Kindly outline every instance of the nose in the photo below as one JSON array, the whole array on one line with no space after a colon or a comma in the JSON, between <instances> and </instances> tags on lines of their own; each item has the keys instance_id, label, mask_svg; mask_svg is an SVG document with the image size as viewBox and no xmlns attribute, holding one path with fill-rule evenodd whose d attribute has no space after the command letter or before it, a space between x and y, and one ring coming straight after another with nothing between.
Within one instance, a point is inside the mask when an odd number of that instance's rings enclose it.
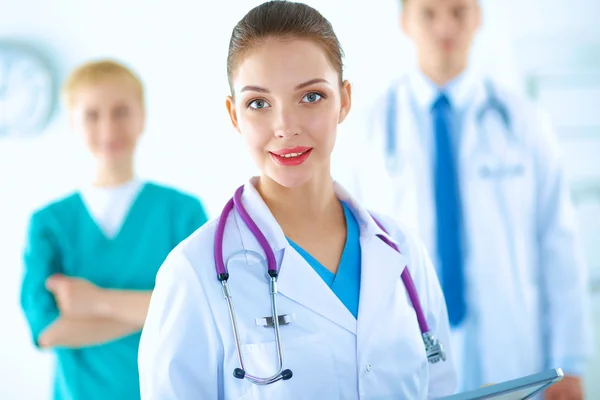
<instances>
[{"instance_id":1,"label":"nose","mask_svg":"<svg viewBox=\"0 0 600 400\"><path fill-rule=\"evenodd\" d=\"M101 139L107 141L111 141L116 135L117 137L116 121L109 117L103 117L99 122L99 135Z\"/></svg>"},{"instance_id":2,"label":"nose","mask_svg":"<svg viewBox=\"0 0 600 400\"><path fill-rule=\"evenodd\" d=\"M449 13L441 13L435 18L434 25L434 31L440 39L451 39L454 35L456 31L457 27L457 22L453 15Z\"/></svg>"},{"instance_id":3,"label":"nose","mask_svg":"<svg viewBox=\"0 0 600 400\"><path fill-rule=\"evenodd\" d=\"M301 131L298 121L299 120L293 111L288 108L283 108L283 107L278 110L276 119L275 117L274 132L275 136L280 139L289 139L295 136L300 135Z\"/></svg>"}]
</instances>

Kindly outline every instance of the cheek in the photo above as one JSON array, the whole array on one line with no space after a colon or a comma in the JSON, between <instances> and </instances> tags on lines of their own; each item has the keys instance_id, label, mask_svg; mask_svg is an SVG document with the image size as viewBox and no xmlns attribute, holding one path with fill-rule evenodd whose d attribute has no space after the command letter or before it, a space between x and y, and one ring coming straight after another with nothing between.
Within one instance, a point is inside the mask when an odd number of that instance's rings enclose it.
<instances>
[{"instance_id":1,"label":"cheek","mask_svg":"<svg viewBox=\"0 0 600 400\"><path fill-rule=\"evenodd\" d=\"M245 141L251 146L262 145L272 139L271 130L271 125L267 115L253 115L248 113L244 113L238 116L238 124L240 132Z\"/></svg>"},{"instance_id":2,"label":"cheek","mask_svg":"<svg viewBox=\"0 0 600 400\"><path fill-rule=\"evenodd\" d=\"M123 122L117 123L115 127L120 131L120 135L124 138L131 143L135 143L141 133L142 127L142 122L137 120L124 120Z\"/></svg>"},{"instance_id":3,"label":"cheek","mask_svg":"<svg viewBox=\"0 0 600 400\"><path fill-rule=\"evenodd\" d=\"M89 126L83 126L80 131L84 141L89 145L92 146L96 145L98 141L98 136L96 131L93 127Z\"/></svg>"},{"instance_id":4,"label":"cheek","mask_svg":"<svg viewBox=\"0 0 600 400\"><path fill-rule=\"evenodd\" d=\"M305 129L313 135L313 140L323 143L330 142L335 136L339 119L339 107L332 107L330 108L321 110L318 114L313 114L305 120Z\"/></svg>"}]
</instances>

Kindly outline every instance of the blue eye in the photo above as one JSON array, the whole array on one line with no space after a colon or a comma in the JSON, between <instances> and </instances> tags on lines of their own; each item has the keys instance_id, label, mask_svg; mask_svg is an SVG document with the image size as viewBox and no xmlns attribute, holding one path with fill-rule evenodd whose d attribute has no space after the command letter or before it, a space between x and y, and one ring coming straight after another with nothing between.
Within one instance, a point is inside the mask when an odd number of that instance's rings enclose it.
<instances>
[{"instance_id":1,"label":"blue eye","mask_svg":"<svg viewBox=\"0 0 600 400\"><path fill-rule=\"evenodd\" d=\"M247 104L249 108L251 108L259 110L260 109L266 108L270 105L264 100L260 99L256 99Z\"/></svg>"},{"instance_id":2,"label":"blue eye","mask_svg":"<svg viewBox=\"0 0 600 400\"><path fill-rule=\"evenodd\" d=\"M307 94L302 98L303 103L304 102L309 103L313 103L317 102L323 98L324 97L320 94L315 92L312 92Z\"/></svg>"}]
</instances>

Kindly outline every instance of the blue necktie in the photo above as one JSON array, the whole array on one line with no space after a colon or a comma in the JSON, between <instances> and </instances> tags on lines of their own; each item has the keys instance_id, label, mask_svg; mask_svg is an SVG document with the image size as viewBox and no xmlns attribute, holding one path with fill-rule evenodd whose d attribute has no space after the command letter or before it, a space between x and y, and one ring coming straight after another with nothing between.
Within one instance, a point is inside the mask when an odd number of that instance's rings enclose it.
<instances>
[{"instance_id":1,"label":"blue necktie","mask_svg":"<svg viewBox=\"0 0 600 400\"><path fill-rule=\"evenodd\" d=\"M451 105L446 95L441 93L432 106L432 116L435 139L435 163L433 167L436 221L437 225L436 236L440 267L440 279L447 306L451 326L456 326L460 324L466 315L466 303L465 299L462 244L462 216L456 160L454 149L452 132L453 122Z\"/></svg>"}]
</instances>

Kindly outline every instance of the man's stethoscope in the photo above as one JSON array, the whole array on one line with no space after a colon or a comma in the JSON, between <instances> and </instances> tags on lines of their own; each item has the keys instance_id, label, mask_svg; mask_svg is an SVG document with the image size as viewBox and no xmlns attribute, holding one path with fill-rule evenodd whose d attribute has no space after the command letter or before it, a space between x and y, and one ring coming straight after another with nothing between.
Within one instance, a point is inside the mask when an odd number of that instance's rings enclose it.
<instances>
[{"instance_id":1,"label":"man's stethoscope","mask_svg":"<svg viewBox=\"0 0 600 400\"><path fill-rule=\"evenodd\" d=\"M506 141L514 140L510 115L507 107L498 97L491 81L485 79L484 84L486 95L486 99L477 110L475 116L476 127L481 131L478 140L488 142L488 147L492 147L489 143L491 139L482 131L485 131L485 118L490 113L495 114L501 123L503 132L503 139ZM397 153L397 142L398 130L397 125L399 108L397 103L398 91L397 86L393 86L388 92L385 119L385 131L386 136L385 140L386 162L389 171L395 171L400 158ZM523 166L521 164L514 166L494 166L484 165L480 167L478 173L483 178L496 178L500 175L506 174L517 175L523 174Z\"/></svg>"},{"instance_id":2,"label":"man's stethoscope","mask_svg":"<svg viewBox=\"0 0 600 400\"><path fill-rule=\"evenodd\" d=\"M222 285L223 291L229 312L235 341L238 359L240 367L234 370L233 375L239 379L246 379L255 384L266 385L282 380L289 380L292 376L292 370L283 368L283 358L280 335L280 317L277 310L277 290L278 268L274 253L266 238L249 215L242 203L243 185L236 190L232 199L228 201L219 218L214 243L214 254L217 276ZM245 369L243 362L236 317L233 307L231 295L228 284L229 274L226 268L223 255L224 232L228 215L233 209L237 211L245 224L256 239L263 250L267 261L269 280L269 287L272 317L272 325L274 329L278 362L277 373L267 378L262 378L248 374ZM416 314L424 343L429 363L434 363L447 360L442 346L429 330L414 283L407 268L400 274ZM397 246L384 236L379 237L396 251L400 252ZM381 224L374 218L378 226L387 233Z\"/></svg>"},{"instance_id":3,"label":"man's stethoscope","mask_svg":"<svg viewBox=\"0 0 600 400\"><path fill-rule=\"evenodd\" d=\"M512 146L516 148L518 141L514 132L508 108L498 97L493 84L490 79L484 80L485 100L478 108L475 113L475 122L478 129L478 138L479 146L476 147L475 152L482 162L477 165L477 174L479 178L491 182L498 202L499 211L502 217L507 243L511 243L514 238L513 234L515 225L509 208L506 190L503 186L504 178L519 177L525 175L525 164L521 161L507 163L506 150ZM398 130L397 125L399 108L397 103L398 87L394 86L388 91L385 121L385 147L386 165L390 174L398 171L398 163L403 156L398 154L397 144ZM486 126L485 122L488 115L495 115L496 119L490 122L499 121L502 127L497 127L495 137ZM510 246L512 260L516 260L516 253L515 246ZM487 157L496 152L500 154L494 157Z\"/></svg>"}]
</instances>

